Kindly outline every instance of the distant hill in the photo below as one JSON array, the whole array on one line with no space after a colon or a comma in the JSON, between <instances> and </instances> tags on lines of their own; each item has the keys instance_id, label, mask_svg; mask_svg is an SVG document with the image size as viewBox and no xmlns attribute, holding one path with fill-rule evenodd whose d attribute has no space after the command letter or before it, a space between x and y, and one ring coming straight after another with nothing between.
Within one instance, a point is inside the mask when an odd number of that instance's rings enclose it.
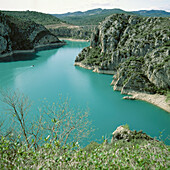
<instances>
[{"instance_id":1,"label":"distant hill","mask_svg":"<svg viewBox=\"0 0 170 170\"><path fill-rule=\"evenodd\" d=\"M83 12L79 11L70 13L70 12L62 14L53 14L51 15L55 16L60 19L67 22L68 23L76 25L97 25L102 21L108 16L112 15L113 14L126 14L137 15L153 17L170 17L170 12L168 12L160 10L144 10L128 12L120 9L104 9L99 8L91 10L90 10Z\"/></svg>"},{"instance_id":2,"label":"distant hill","mask_svg":"<svg viewBox=\"0 0 170 170\"><path fill-rule=\"evenodd\" d=\"M69 17L68 16L72 17L79 16L90 16L98 14L102 15L101 14L117 13L130 13L125 11L124 11L120 9L115 9L117 8L113 9L106 9L96 8L98 9L94 9L83 12L82 11L70 12L62 14L54 14L54 15L59 17L57 18L65 17L65 16Z\"/></svg>"},{"instance_id":3,"label":"distant hill","mask_svg":"<svg viewBox=\"0 0 170 170\"><path fill-rule=\"evenodd\" d=\"M79 11L71 13L59 14L53 14L51 15L55 16L60 19L67 22L67 23L75 25L97 25L102 21L108 16L112 14L123 14L121 13L128 14L132 14L134 13L124 11L120 9L103 9L99 8L97 9L90 10L83 12Z\"/></svg>"},{"instance_id":4,"label":"distant hill","mask_svg":"<svg viewBox=\"0 0 170 170\"><path fill-rule=\"evenodd\" d=\"M168 12L161 10L142 10L138 11L133 11L133 13L138 14L143 16L152 17L170 17L170 12Z\"/></svg>"},{"instance_id":5,"label":"distant hill","mask_svg":"<svg viewBox=\"0 0 170 170\"><path fill-rule=\"evenodd\" d=\"M56 17L52 16L53 15L38 12L30 11L0 11L3 13L9 16L12 16L16 18L21 19L25 21L29 21L29 20L33 21L38 24L46 25L59 24L64 22L62 21Z\"/></svg>"}]
</instances>

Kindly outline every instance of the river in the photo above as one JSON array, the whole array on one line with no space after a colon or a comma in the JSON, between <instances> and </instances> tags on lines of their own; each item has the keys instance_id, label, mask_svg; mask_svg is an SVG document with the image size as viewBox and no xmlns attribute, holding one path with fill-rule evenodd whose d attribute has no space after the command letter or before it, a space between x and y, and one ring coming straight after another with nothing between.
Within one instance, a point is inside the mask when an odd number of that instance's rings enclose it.
<instances>
[{"instance_id":1,"label":"river","mask_svg":"<svg viewBox=\"0 0 170 170\"><path fill-rule=\"evenodd\" d=\"M71 105L74 107L78 107L86 110L87 109L89 113L89 119L95 128L94 134L91 140L101 140L102 136L111 139L111 133L115 130L117 126L127 123L130 127L130 129L142 130L153 137L159 137L161 131L163 134L163 141L170 133L170 114L159 108L143 101L137 101L123 100L120 92L113 91L113 89L110 85L113 76L94 73L90 70L88 70L74 66L74 62L75 58L82 49L84 47L89 46L89 42L79 42L67 41L67 45L60 48L50 50L40 51L36 53L36 56L33 56L31 60L16 61L10 62L0 62L0 88L11 88L15 90L18 89L30 98L33 102L35 109L39 106L40 102L45 98L50 102L54 102L60 93L65 97L69 97ZM165 143L170 144L170 141L166 140Z\"/></svg>"}]
</instances>

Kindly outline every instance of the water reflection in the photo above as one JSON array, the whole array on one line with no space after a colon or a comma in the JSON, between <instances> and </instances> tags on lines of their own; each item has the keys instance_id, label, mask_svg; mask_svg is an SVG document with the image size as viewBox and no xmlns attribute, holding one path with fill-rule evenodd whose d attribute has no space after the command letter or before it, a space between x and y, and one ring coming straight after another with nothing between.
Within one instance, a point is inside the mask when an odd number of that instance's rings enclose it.
<instances>
[{"instance_id":1,"label":"water reflection","mask_svg":"<svg viewBox=\"0 0 170 170\"><path fill-rule=\"evenodd\" d=\"M11 56L6 57L4 58L0 58L0 62L11 62L22 61L33 60L39 57L40 56L36 55L36 53L27 53L23 54L14 54Z\"/></svg>"}]
</instances>

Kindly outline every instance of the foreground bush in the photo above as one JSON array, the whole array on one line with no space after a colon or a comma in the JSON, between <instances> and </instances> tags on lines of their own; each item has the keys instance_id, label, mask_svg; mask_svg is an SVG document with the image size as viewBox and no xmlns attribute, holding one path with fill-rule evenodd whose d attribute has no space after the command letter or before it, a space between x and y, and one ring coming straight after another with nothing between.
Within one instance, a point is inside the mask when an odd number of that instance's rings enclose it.
<instances>
[{"instance_id":1,"label":"foreground bush","mask_svg":"<svg viewBox=\"0 0 170 170\"><path fill-rule=\"evenodd\" d=\"M170 164L169 155L170 147L165 145L162 143L157 141L135 140L128 142L118 141L113 144L100 144L92 143L82 150L78 145L78 143L61 147L56 141L53 145L46 141L39 149L35 150L24 145L19 144L16 142L11 142L2 137L0 141L0 169L124 169L128 168L135 169L168 169Z\"/></svg>"},{"instance_id":2,"label":"foreground bush","mask_svg":"<svg viewBox=\"0 0 170 170\"><path fill-rule=\"evenodd\" d=\"M88 119L88 112L82 110L77 107L75 108L70 107L70 100L67 98L63 98L62 96L53 103L49 103L46 99L42 102L42 106L38 107L39 109L37 114L32 108L32 102L30 102L29 98L23 94L18 91L13 92L10 88L8 91L0 91L0 105L5 108L0 113L0 137L4 136L11 141L16 141L21 144L25 144L28 148L34 147L35 150L44 143L43 138L45 141L50 140L50 144L54 144L56 140L60 145L65 146L69 143L81 142L89 137L88 136L93 130L91 123ZM4 122L2 119L5 117ZM5 116L2 115L5 113Z\"/></svg>"}]
</instances>

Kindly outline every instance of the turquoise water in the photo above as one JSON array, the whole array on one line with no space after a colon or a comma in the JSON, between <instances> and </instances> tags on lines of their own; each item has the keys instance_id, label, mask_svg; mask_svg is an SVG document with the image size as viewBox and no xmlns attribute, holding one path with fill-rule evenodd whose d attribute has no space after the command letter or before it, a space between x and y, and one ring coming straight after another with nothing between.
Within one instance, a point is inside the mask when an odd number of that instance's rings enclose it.
<instances>
[{"instance_id":1,"label":"turquoise water","mask_svg":"<svg viewBox=\"0 0 170 170\"><path fill-rule=\"evenodd\" d=\"M113 76L94 73L90 70L88 70L74 66L74 60L78 53L85 47L90 44L86 42L75 42L67 41L68 45L57 49L37 52L36 57L31 60L8 62L0 63L0 87L7 88L18 89L31 98L35 107L39 106L40 102L46 98L50 102L55 101L59 94L61 94L66 97L68 96L71 100L71 105L74 107L78 107L89 110L89 118L96 130L95 129L94 135L91 140L100 140L102 136L111 137L111 134L117 126L127 123L131 129L142 130L153 137L158 137L160 131L163 131L163 140L170 134L170 114L155 106L142 101L137 101L123 100L120 92L115 92L110 85ZM165 142L170 144L170 140ZM30 66L35 65L34 68Z\"/></svg>"}]
</instances>

